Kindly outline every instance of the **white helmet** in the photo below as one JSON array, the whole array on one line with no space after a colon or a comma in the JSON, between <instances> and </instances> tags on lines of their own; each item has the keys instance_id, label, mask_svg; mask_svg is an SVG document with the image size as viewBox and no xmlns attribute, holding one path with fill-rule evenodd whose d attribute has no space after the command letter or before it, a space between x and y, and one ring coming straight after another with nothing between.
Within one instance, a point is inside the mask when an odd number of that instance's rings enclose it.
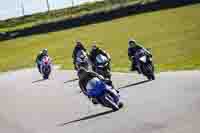
<instances>
[{"instance_id":1,"label":"white helmet","mask_svg":"<svg viewBox=\"0 0 200 133\"><path fill-rule=\"evenodd\" d=\"M48 49L43 49L42 52L43 54L47 54L48 53Z\"/></svg>"},{"instance_id":2,"label":"white helmet","mask_svg":"<svg viewBox=\"0 0 200 133\"><path fill-rule=\"evenodd\" d=\"M136 46L136 40L132 39L130 39L128 43L128 44L130 48Z\"/></svg>"}]
</instances>

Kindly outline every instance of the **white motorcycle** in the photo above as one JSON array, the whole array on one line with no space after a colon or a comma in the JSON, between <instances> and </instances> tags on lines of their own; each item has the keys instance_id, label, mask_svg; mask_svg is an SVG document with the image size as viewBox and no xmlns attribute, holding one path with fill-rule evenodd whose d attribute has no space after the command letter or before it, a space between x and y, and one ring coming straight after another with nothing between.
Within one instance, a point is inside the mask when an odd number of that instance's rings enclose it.
<instances>
[{"instance_id":1,"label":"white motorcycle","mask_svg":"<svg viewBox=\"0 0 200 133\"><path fill-rule=\"evenodd\" d=\"M111 73L109 68L110 66L109 67L110 60L105 56L101 54L97 55L96 57L95 70L94 71L99 74L103 76L105 78L111 79Z\"/></svg>"},{"instance_id":2,"label":"white motorcycle","mask_svg":"<svg viewBox=\"0 0 200 133\"><path fill-rule=\"evenodd\" d=\"M76 62L75 60L76 64L76 68L79 69L82 67L88 70L89 68L89 60L87 54L84 50L80 50L79 52L78 50L76 57Z\"/></svg>"}]
</instances>

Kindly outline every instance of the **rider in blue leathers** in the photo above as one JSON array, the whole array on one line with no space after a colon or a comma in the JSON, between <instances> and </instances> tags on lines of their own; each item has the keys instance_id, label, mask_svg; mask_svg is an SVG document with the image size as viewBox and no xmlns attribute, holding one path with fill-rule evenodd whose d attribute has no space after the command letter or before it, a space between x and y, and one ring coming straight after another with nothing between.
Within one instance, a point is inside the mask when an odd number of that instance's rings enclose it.
<instances>
[{"instance_id":1,"label":"rider in blue leathers","mask_svg":"<svg viewBox=\"0 0 200 133\"><path fill-rule=\"evenodd\" d=\"M87 51L85 47L84 46L81 41L76 41L76 44L73 51L72 56L74 67L75 70L77 70L76 63L76 59L77 57L76 56L78 51L82 50L86 52L87 54Z\"/></svg>"}]
</instances>

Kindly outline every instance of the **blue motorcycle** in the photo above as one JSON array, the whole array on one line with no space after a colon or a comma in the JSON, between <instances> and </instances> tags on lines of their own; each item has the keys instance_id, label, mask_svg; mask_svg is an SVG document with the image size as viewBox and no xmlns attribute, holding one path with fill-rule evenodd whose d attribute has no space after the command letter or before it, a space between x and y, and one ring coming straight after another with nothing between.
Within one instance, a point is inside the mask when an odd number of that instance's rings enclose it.
<instances>
[{"instance_id":1,"label":"blue motorcycle","mask_svg":"<svg viewBox=\"0 0 200 133\"><path fill-rule=\"evenodd\" d=\"M115 111L120 110L118 109L122 108L123 104L124 103L120 102L120 97L117 91L110 86L108 85L103 81L97 78L94 78L90 80L87 84L86 88L87 90L86 95L94 99L99 103L105 107L112 108L114 112Z\"/></svg>"}]
</instances>

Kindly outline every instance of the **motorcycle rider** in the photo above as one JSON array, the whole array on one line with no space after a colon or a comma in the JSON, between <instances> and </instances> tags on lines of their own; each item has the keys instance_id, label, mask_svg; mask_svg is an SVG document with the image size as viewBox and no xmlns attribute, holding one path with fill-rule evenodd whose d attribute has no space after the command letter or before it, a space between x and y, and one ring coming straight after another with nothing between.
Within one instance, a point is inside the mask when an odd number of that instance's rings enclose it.
<instances>
[{"instance_id":1,"label":"motorcycle rider","mask_svg":"<svg viewBox=\"0 0 200 133\"><path fill-rule=\"evenodd\" d=\"M136 59L135 56L136 52L139 50L143 49L147 55L151 56L152 57L151 53L146 49L142 46L135 41L137 40L131 39L130 39L128 43L128 51L129 61L130 59L132 63L131 67L131 71L133 71L140 68L141 67L137 67L137 63L138 64ZM142 70L139 70L139 74L141 71ZM132 60L133 58L133 62Z\"/></svg>"},{"instance_id":2,"label":"motorcycle rider","mask_svg":"<svg viewBox=\"0 0 200 133\"><path fill-rule=\"evenodd\" d=\"M76 69L77 71L76 62L76 57L77 59L76 55L77 57L77 52L81 50L85 51L87 54L87 51L83 45L81 41L76 41L76 44L72 54L73 62L75 71Z\"/></svg>"},{"instance_id":3,"label":"motorcycle rider","mask_svg":"<svg viewBox=\"0 0 200 133\"><path fill-rule=\"evenodd\" d=\"M41 51L40 52L37 56L36 59L35 63L36 61L37 67L38 69L41 74L41 69L40 68L42 61L42 60L44 56L48 56L48 49L44 49Z\"/></svg>"},{"instance_id":4,"label":"motorcycle rider","mask_svg":"<svg viewBox=\"0 0 200 133\"><path fill-rule=\"evenodd\" d=\"M105 51L97 46L95 42L92 47L92 50L90 52L89 57L92 64L92 68L94 71L95 67L96 66L94 66L96 62L96 56L100 54L101 54L107 57L109 61L108 64L109 62L108 67L108 69L111 70L110 65L110 63L111 59L109 54Z\"/></svg>"},{"instance_id":5,"label":"motorcycle rider","mask_svg":"<svg viewBox=\"0 0 200 133\"><path fill-rule=\"evenodd\" d=\"M79 86L82 92L87 96L89 97L87 98L92 98L92 100L93 104L97 104L97 103L96 99L93 99L90 95L87 89L86 90L87 83L91 80L95 78L99 79L103 81L108 85L112 87L114 90L114 87L111 80L106 80L101 76L98 74L94 72L89 71L84 68L80 68L78 71L77 76L78 74L79 80ZM117 90L116 91L119 93Z\"/></svg>"}]
</instances>

